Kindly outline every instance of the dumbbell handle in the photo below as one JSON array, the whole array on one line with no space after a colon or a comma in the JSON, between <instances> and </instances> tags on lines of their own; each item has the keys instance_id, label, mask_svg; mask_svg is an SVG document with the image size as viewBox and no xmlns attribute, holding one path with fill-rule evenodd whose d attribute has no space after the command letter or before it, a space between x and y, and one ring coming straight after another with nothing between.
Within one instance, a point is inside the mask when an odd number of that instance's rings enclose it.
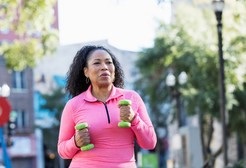
<instances>
[{"instance_id":1,"label":"dumbbell handle","mask_svg":"<svg viewBox=\"0 0 246 168\"><path fill-rule=\"evenodd\" d=\"M81 130L87 128L88 128L88 123L80 123L76 125L75 128L77 130ZM83 151L85 151L90 150L94 148L94 144L90 144L92 143L88 144L79 148Z\"/></svg>"},{"instance_id":2,"label":"dumbbell handle","mask_svg":"<svg viewBox=\"0 0 246 168\"><path fill-rule=\"evenodd\" d=\"M118 123L118 127L124 128L128 128L131 127L131 123L126 121L121 121ZM126 106L131 105L131 101L127 99L122 99L124 100L120 100L118 104L120 106Z\"/></svg>"}]
</instances>

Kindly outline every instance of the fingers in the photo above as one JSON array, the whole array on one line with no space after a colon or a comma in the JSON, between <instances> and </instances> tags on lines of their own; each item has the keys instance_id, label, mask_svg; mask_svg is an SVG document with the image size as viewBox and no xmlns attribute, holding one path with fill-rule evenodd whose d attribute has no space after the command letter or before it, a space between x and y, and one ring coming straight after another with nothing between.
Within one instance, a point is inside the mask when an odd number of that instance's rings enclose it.
<instances>
[{"instance_id":1,"label":"fingers","mask_svg":"<svg viewBox=\"0 0 246 168\"><path fill-rule=\"evenodd\" d=\"M89 144L90 143L90 139L89 130L86 128L85 128L81 130L77 130L75 134L75 140L76 146L81 147Z\"/></svg>"},{"instance_id":2,"label":"fingers","mask_svg":"<svg viewBox=\"0 0 246 168\"><path fill-rule=\"evenodd\" d=\"M126 121L130 122L132 119L134 115L134 113L131 107L132 106L127 105L129 106L122 106L118 107L120 108L120 118L122 121Z\"/></svg>"}]
</instances>

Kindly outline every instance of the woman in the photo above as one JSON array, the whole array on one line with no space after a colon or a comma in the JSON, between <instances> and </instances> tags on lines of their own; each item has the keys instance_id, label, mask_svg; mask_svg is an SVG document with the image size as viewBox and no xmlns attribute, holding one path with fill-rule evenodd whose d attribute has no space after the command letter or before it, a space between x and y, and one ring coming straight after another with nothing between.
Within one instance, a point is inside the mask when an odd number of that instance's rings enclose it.
<instances>
[{"instance_id":1,"label":"woman","mask_svg":"<svg viewBox=\"0 0 246 168\"><path fill-rule=\"evenodd\" d=\"M66 104L62 113L58 144L58 152L61 157L65 159L72 159L70 168L136 168L136 163L134 153L134 144L135 140L142 149L154 149L157 139L153 126L149 117L144 103L139 94L134 91L123 89L124 82L123 79L123 72L115 56L107 49L102 46L85 46L77 52L68 72L67 83L66 89L72 97ZM121 128L117 125L121 120L132 123L129 128ZM79 130L75 130L75 126L80 123L88 123L88 128ZM126 106L119 106L118 102L123 99L129 99L132 103ZM90 143L94 145L93 149L83 151L80 148Z\"/></svg>"}]
</instances>

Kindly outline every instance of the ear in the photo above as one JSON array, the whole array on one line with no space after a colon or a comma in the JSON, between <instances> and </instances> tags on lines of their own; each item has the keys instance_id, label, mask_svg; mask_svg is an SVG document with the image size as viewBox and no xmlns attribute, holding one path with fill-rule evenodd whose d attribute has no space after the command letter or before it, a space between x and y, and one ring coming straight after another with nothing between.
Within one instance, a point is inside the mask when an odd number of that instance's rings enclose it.
<instances>
[{"instance_id":1,"label":"ear","mask_svg":"<svg viewBox=\"0 0 246 168\"><path fill-rule=\"evenodd\" d=\"M88 68L86 67L84 67L83 72L84 70L84 74L88 79L88 73L87 75L88 71Z\"/></svg>"}]
</instances>

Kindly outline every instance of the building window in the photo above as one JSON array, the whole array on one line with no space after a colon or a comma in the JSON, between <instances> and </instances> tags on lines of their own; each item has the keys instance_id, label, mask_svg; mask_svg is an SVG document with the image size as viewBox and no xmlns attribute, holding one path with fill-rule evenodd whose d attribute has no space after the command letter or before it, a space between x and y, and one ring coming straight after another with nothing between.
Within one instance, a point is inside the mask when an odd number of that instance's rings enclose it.
<instances>
[{"instance_id":1,"label":"building window","mask_svg":"<svg viewBox=\"0 0 246 168\"><path fill-rule=\"evenodd\" d=\"M13 71L12 76L13 85L12 85L14 89L22 89L26 88L24 80L24 71Z\"/></svg>"},{"instance_id":2,"label":"building window","mask_svg":"<svg viewBox=\"0 0 246 168\"><path fill-rule=\"evenodd\" d=\"M29 118L27 113L23 110L21 111L17 111L17 119L16 124L17 122L17 128L20 129L27 128L28 126L28 120L29 122L28 118Z\"/></svg>"}]
</instances>

